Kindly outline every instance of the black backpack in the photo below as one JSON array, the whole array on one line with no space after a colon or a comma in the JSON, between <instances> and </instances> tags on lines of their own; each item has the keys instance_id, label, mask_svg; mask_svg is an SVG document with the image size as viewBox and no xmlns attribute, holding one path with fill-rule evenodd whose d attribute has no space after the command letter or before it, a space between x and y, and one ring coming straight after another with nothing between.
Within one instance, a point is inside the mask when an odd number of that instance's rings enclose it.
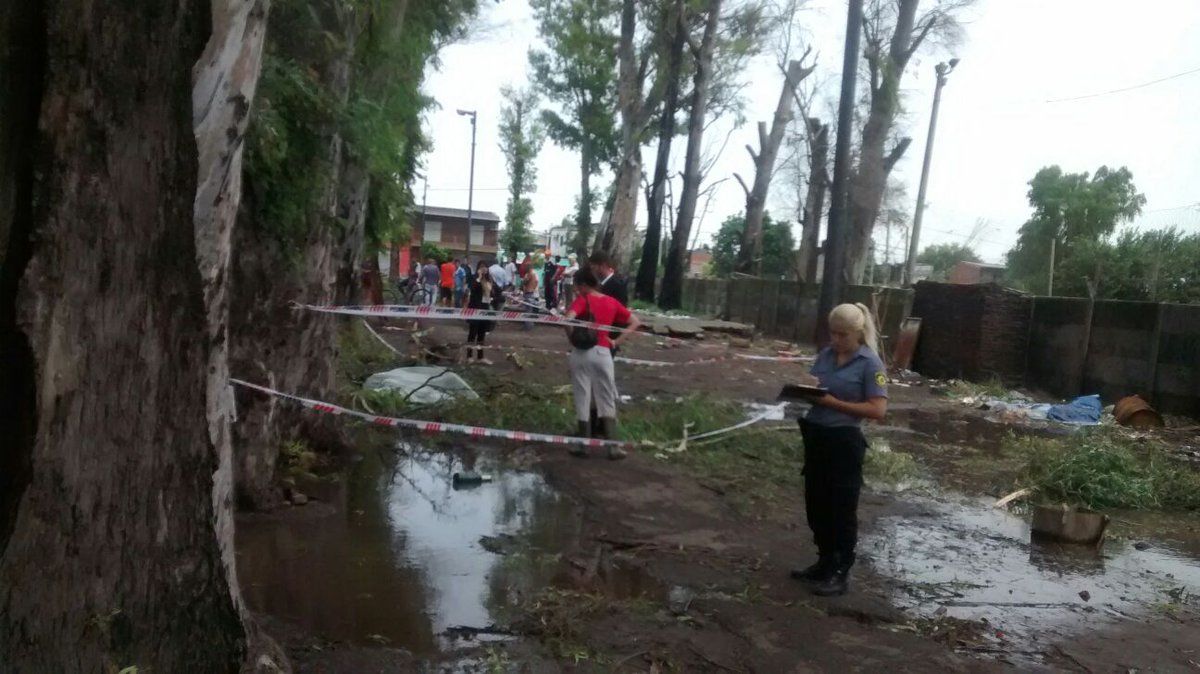
<instances>
[{"instance_id":1,"label":"black backpack","mask_svg":"<svg viewBox=\"0 0 1200 674\"><path fill-rule=\"evenodd\" d=\"M569 333L569 340L573 347L580 350L587 350L597 346L599 339L597 332L593 328L582 326L574 326ZM587 307L583 315L575 317L579 320L592 322L593 318L590 309L590 303L585 296L585 302Z\"/></svg>"}]
</instances>

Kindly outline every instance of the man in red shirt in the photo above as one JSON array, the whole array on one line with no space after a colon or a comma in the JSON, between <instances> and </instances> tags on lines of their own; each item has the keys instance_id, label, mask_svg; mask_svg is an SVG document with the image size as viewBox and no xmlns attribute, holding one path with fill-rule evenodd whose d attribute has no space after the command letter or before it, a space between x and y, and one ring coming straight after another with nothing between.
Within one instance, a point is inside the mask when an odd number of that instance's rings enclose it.
<instances>
[{"instance_id":1,"label":"man in red shirt","mask_svg":"<svg viewBox=\"0 0 1200 674\"><path fill-rule=\"evenodd\" d=\"M574 343L569 360L579 436L612 439L616 438L617 391L613 362L612 349L636 331L640 323L636 316L616 300L600 292L598 279L592 270L585 267L575 274L574 281L577 297L565 316L609 326L619 324L627 326L627 331L610 336L607 330L593 331L595 344L584 349ZM600 432L592 432L590 413L593 401L600 421ZM611 446L608 455L611 460L625 458L625 450ZM588 451L583 447L572 447L571 454L585 457Z\"/></svg>"},{"instance_id":2,"label":"man in red shirt","mask_svg":"<svg viewBox=\"0 0 1200 674\"><path fill-rule=\"evenodd\" d=\"M450 306L453 300L454 280L454 276L458 266L458 259L448 260L440 266L440 287L439 298L443 306Z\"/></svg>"}]
</instances>

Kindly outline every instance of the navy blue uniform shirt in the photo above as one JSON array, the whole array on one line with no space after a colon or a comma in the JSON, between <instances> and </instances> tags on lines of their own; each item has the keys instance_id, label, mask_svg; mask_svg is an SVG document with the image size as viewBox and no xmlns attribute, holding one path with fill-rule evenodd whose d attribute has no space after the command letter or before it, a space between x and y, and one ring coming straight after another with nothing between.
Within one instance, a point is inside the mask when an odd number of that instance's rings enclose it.
<instances>
[{"instance_id":1,"label":"navy blue uniform shirt","mask_svg":"<svg viewBox=\"0 0 1200 674\"><path fill-rule=\"evenodd\" d=\"M838 366L837 355L830 346L819 351L810 373L819 379L820 383L833 396L846 402L864 402L871 398L887 397L885 368L878 354L863 344L844 365ZM806 416L806 421L824 426L833 427L860 426L862 419L822 405L814 405Z\"/></svg>"}]
</instances>

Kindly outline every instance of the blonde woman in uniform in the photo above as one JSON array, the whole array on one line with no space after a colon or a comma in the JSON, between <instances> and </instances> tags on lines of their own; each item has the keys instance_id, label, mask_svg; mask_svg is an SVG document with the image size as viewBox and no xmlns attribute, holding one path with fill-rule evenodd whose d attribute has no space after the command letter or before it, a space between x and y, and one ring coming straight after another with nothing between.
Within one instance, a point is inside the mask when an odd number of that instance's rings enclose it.
<instances>
[{"instance_id":1,"label":"blonde woman in uniform","mask_svg":"<svg viewBox=\"0 0 1200 674\"><path fill-rule=\"evenodd\" d=\"M863 304L843 304L834 308L829 317L831 343L820 351L810 373L827 392L811 399L813 406L800 423L804 446L805 501L807 518L818 552L818 560L806 569L792 571L793 578L812 583L814 595L837 596L848 591L848 573L854 563L857 538L857 508L862 481L862 469L867 443L861 429L862 419L883 420L887 407L886 372L877 350L876 329L869 310Z\"/></svg>"}]
</instances>

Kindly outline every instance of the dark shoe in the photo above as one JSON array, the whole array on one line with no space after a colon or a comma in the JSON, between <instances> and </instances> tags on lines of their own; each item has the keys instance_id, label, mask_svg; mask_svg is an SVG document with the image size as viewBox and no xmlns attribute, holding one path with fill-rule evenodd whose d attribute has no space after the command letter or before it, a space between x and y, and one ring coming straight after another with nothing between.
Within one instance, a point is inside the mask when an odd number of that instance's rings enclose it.
<instances>
[{"instance_id":1,"label":"dark shoe","mask_svg":"<svg viewBox=\"0 0 1200 674\"><path fill-rule=\"evenodd\" d=\"M823 597L830 597L841 596L847 593L849 587L848 578L849 568L843 568L835 571L825 579L821 581L812 588L812 594Z\"/></svg>"},{"instance_id":2,"label":"dark shoe","mask_svg":"<svg viewBox=\"0 0 1200 674\"><path fill-rule=\"evenodd\" d=\"M827 556L820 556L816 562L804 569L792 569L791 574L792 579L808 582L823 582L833 573L832 560Z\"/></svg>"}]
</instances>

